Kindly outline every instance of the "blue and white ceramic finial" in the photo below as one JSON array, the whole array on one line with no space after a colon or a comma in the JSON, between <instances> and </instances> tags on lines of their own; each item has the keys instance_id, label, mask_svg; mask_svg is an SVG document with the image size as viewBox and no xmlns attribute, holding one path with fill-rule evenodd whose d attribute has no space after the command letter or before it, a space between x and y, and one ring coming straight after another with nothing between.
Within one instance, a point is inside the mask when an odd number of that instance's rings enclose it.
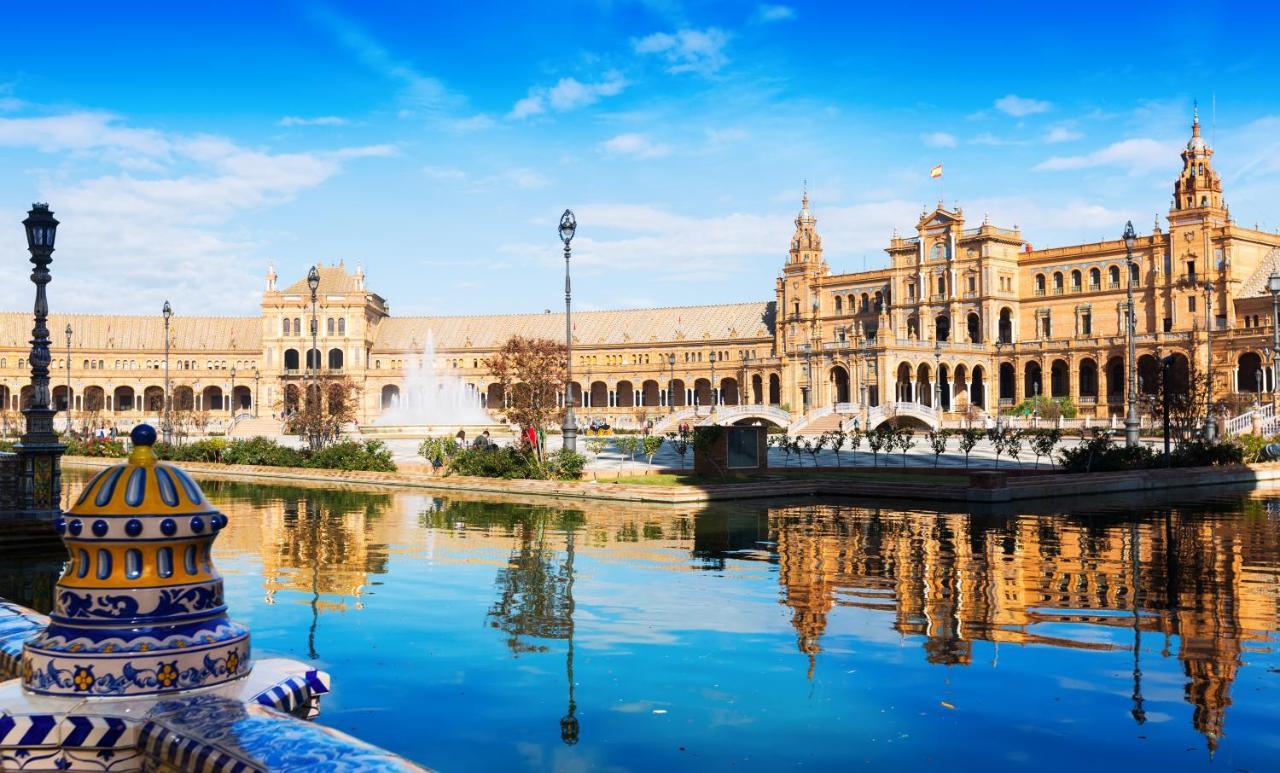
<instances>
[{"instance_id":1,"label":"blue and white ceramic finial","mask_svg":"<svg viewBox=\"0 0 1280 773\"><path fill-rule=\"evenodd\" d=\"M26 644L23 655L23 685L34 693L57 695L114 696L161 694L220 684L240 678L250 671L250 645L248 629L229 620L223 600L223 583L211 560L211 544L228 519L206 500L197 484L180 469L158 460L152 448L156 438L155 428L142 423L131 432L134 448L126 463L110 467L93 477L69 512L55 523L71 555L70 564L58 583L50 626Z\"/></svg>"}]
</instances>

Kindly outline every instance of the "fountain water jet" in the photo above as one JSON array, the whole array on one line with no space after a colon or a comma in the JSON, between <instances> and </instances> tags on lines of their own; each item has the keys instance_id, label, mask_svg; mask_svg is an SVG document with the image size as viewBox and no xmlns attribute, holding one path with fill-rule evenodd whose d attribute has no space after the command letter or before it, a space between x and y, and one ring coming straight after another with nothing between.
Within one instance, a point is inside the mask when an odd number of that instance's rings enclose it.
<instances>
[{"instance_id":1,"label":"fountain water jet","mask_svg":"<svg viewBox=\"0 0 1280 773\"><path fill-rule=\"evenodd\" d=\"M373 425L389 430L394 427L402 431L414 428L421 432L422 428L440 429L451 427L494 426L495 422L481 405L481 393L458 377L447 373L439 373L436 366L436 355L433 332L428 331L426 345L421 358L417 365L408 369L403 383Z\"/></svg>"}]
</instances>

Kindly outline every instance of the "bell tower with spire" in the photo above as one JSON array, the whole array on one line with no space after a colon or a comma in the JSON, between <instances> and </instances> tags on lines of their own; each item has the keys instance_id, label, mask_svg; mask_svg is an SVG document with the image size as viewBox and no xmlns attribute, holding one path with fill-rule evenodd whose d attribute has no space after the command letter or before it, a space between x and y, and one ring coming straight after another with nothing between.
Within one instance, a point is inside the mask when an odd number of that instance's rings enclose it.
<instances>
[{"instance_id":1,"label":"bell tower with spire","mask_svg":"<svg viewBox=\"0 0 1280 773\"><path fill-rule=\"evenodd\" d=\"M806 187L802 200L801 209L795 219L795 231L791 241L788 259L784 272L788 276L802 276L816 277L825 275L830 272L824 260L821 238L816 230L816 220L811 211Z\"/></svg>"},{"instance_id":2,"label":"bell tower with spire","mask_svg":"<svg viewBox=\"0 0 1280 773\"><path fill-rule=\"evenodd\" d=\"M1202 136L1197 107L1193 114L1192 135L1181 155L1183 167L1174 187L1173 199L1170 216L1171 221L1178 219L1194 219L1225 220L1226 216L1222 193L1221 179L1212 166L1213 149L1209 147Z\"/></svg>"}]
</instances>

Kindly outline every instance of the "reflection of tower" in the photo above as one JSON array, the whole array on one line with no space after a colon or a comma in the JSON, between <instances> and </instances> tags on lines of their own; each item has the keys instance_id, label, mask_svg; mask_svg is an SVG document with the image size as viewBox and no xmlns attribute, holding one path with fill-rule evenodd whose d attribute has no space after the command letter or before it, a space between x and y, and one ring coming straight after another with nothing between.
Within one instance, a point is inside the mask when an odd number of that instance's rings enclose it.
<instances>
[{"instance_id":1,"label":"reflection of tower","mask_svg":"<svg viewBox=\"0 0 1280 773\"><path fill-rule=\"evenodd\" d=\"M315 549L312 553L312 597L310 604L312 619L309 627L308 638L308 653L313 660L319 657L315 643L318 620L320 594L319 593L319 565L320 551ZM312 545L318 545L319 513L310 499L304 499L304 506L310 526Z\"/></svg>"},{"instance_id":2,"label":"reflection of tower","mask_svg":"<svg viewBox=\"0 0 1280 773\"><path fill-rule=\"evenodd\" d=\"M779 580L785 591L782 602L792 610L792 625L796 632L798 649L808 657L809 663L807 675L811 678L816 664L816 656L821 650L820 640L826 628L827 616L834 604L834 594L829 578L826 542L828 538L821 535L821 525L817 531L805 523L780 524L776 539L779 564Z\"/></svg>"},{"instance_id":3,"label":"reflection of tower","mask_svg":"<svg viewBox=\"0 0 1280 773\"><path fill-rule=\"evenodd\" d=\"M1131 562L1131 585L1133 589L1131 602L1133 614L1133 633L1134 637L1133 650L1134 661L1133 674L1133 706L1131 714L1140 726L1146 722L1146 716L1143 701L1141 683L1142 674L1140 661L1141 651L1141 590L1139 538L1138 520L1135 514L1130 523L1129 549Z\"/></svg>"},{"instance_id":4,"label":"reflection of tower","mask_svg":"<svg viewBox=\"0 0 1280 773\"><path fill-rule=\"evenodd\" d=\"M573 670L574 648L574 625L573 616L575 604L573 597L574 569L574 525L567 523L566 534L566 572L567 578L565 594L566 600L565 609L567 617L567 637L566 670L568 686L568 708L566 716L560 720L560 732L562 741L568 745L577 744L579 737L579 722L575 715L576 705L574 698L574 674Z\"/></svg>"}]
</instances>

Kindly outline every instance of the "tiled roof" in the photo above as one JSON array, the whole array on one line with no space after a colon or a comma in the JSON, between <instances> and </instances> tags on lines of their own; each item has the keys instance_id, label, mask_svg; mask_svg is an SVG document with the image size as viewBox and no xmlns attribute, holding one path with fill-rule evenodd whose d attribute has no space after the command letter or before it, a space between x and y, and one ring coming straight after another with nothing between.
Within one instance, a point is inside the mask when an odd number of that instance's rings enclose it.
<instances>
[{"instance_id":1,"label":"tiled roof","mask_svg":"<svg viewBox=\"0 0 1280 773\"><path fill-rule=\"evenodd\" d=\"M573 312L574 342L587 345L763 338L771 337L771 302L612 311ZM439 349L496 348L513 335L563 340L564 314L557 312L538 314L385 318L380 322L373 347L374 352L420 351L425 345L430 330Z\"/></svg>"},{"instance_id":2,"label":"tiled roof","mask_svg":"<svg viewBox=\"0 0 1280 773\"><path fill-rule=\"evenodd\" d=\"M1237 297L1242 298L1269 295L1267 288L1267 281L1271 274L1280 269L1280 248L1275 248L1261 261L1255 271L1241 286L1240 291Z\"/></svg>"},{"instance_id":3,"label":"tiled roof","mask_svg":"<svg viewBox=\"0 0 1280 773\"><path fill-rule=\"evenodd\" d=\"M320 280L317 291L318 294L326 294L352 292L364 292L359 286L359 281L356 275L349 273L343 263L336 265L316 265ZM290 294L304 294L309 295L310 289L307 283L306 274L280 292Z\"/></svg>"},{"instance_id":4,"label":"tiled roof","mask_svg":"<svg viewBox=\"0 0 1280 773\"><path fill-rule=\"evenodd\" d=\"M70 322L73 331L72 348L162 351L164 344L164 321L159 315L131 316L76 314L53 314L48 320L54 354L65 348L65 327ZM257 353L262 348L262 317L188 317L176 315L170 319L172 338L181 351L225 351L240 350ZM0 347L27 348L34 320L30 313L0 312Z\"/></svg>"}]
</instances>

